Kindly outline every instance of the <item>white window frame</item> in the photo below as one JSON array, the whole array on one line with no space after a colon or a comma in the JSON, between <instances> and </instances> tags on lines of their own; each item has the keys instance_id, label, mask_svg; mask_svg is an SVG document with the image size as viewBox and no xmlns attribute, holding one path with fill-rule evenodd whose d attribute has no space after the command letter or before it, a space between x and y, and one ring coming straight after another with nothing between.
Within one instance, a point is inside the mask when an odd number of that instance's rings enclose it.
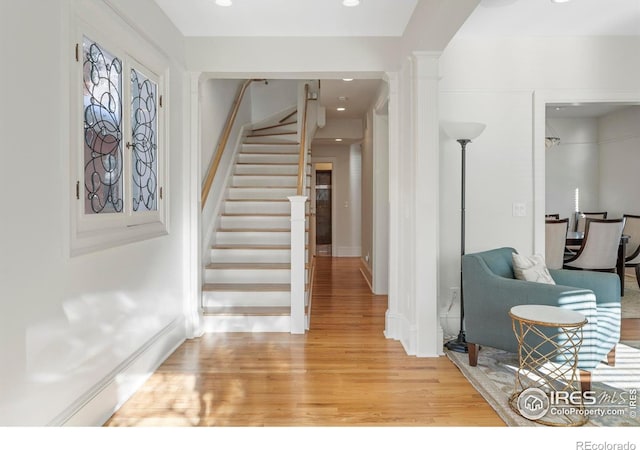
<instances>
[{"instance_id":1,"label":"white window frame","mask_svg":"<svg viewBox=\"0 0 640 450\"><path fill-rule=\"evenodd\" d=\"M166 235L169 231L168 222L168 131L166 86L168 82L168 60L136 32L123 23L106 25L104 20L91 14L79 12L74 21L76 26L71 34L72 42L70 89L70 139L71 222L70 252L72 256ZM85 208L84 140L83 71L83 40L85 36L122 61L122 115L123 211L118 213L107 213L85 214ZM131 72L133 68L157 84L157 167L156 210L134 212L132 204L132 154L125 144L131 141ZM99 24L100 28L90 25L93 23Z\"/></svg>"}]
</instances>

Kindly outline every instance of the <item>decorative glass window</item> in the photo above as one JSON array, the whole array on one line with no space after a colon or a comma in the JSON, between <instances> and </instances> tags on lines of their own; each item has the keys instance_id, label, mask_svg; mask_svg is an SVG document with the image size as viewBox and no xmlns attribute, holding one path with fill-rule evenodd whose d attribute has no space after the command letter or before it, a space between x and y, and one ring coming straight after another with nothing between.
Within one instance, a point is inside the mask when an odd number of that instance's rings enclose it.
<instances>
[{"instance_id":1,"label":"decorative glass window","mask_svg":"<svg viewBox=\"0 0 640 450\"><path fill-rule=\"evenodd\" d=\"M157 207L157 103L157 84L137 70L131 69L131 92L132 98L131 113L132 133L131 137L132 157L132 165L133 211L155 211Z\"/></svg>"},{"instance_id":2,"label":"decorative glass window","mask_svg":"<svg viewBox=\"0 0 640 450\"><path fill-rule=\"evenodd\" d=\"M96 43L85 37L83 42L84 134L84 186L85 190L84 201L84 214L117 213L123 212L122 119L122 62Z\"/></svg>"},{"instance_id":3,"label":"decorative glass window","mask_svg":"<svg viewBox=\"0 0 640 450\"><path fill-rule=\"evenodd\" d=\"M79 172L75 195L78 202L74 209L72 253L88 251L166 234L165 208L163 204L163 183L166 164L163 147L165 133L162 110L163 72L157 63L163 58L150 58L152 69L116 46L82 32L81 43L76 46L76 59L81 65L81 72L72 84L75 90L81 87L82 108L74 122L78 127L78 143L81 150L72 159Z\"/></svg>"}]
</instances>

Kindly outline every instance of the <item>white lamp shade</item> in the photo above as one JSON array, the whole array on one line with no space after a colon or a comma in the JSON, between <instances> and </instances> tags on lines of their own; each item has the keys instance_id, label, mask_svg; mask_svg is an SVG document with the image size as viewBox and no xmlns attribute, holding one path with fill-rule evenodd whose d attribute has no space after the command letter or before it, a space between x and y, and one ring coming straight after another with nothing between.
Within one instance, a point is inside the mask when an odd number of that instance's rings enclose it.
<instances>
[{"instance_id":1,"label":"white lamp shade","mask_svg":"<svg viewBox=\"0 0 640 450\"><path fill-rule=\"evenodd\" d=\"M482 133L486 127L485 124L474 122L442 122L441 126L446 134L451 138L457 140L463 139L470 140L474 139Z\"/></svg>"}]
</instances>

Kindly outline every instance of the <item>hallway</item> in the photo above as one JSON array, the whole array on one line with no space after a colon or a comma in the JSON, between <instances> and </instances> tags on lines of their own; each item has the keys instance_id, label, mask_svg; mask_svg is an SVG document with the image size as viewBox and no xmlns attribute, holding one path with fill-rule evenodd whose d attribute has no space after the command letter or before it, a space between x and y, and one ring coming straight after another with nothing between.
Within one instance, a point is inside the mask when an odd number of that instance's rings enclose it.
<instances>
[{"instance_id":1,"label":"hallway","mask_svg":"<svg viewBox=\"0 0 640 450\"><path fill-rule=\"evenodd\" d=\"M312 306L311 329L305 336L280 333L239 333L209 334L197 339L186 341L150 378L142 388L107 422L108 426L505 426L500 418L447 358L418 358L407 355L399 342L386 339L383 334L387 297L372 295L359 269L359 258L340 258L318 257Z\"/></svg>"}]
</instances>

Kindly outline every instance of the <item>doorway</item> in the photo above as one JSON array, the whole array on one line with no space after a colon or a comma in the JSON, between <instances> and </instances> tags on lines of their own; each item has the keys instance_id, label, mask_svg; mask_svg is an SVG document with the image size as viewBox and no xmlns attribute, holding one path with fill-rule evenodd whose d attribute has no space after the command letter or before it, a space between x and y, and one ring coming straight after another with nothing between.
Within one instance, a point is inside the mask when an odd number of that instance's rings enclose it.
<instances>
[{"instance_id":1,"label":"doorway","mask_svg":"<svg viewBox=\"0 0 640 450\"><path fill-rule=\"evenodd\" d=\"M316 221L316 251L318 256L332 256L332 163L320 163L316 164L315 179L315 199Z\"/></svg>"}]
</instances>

